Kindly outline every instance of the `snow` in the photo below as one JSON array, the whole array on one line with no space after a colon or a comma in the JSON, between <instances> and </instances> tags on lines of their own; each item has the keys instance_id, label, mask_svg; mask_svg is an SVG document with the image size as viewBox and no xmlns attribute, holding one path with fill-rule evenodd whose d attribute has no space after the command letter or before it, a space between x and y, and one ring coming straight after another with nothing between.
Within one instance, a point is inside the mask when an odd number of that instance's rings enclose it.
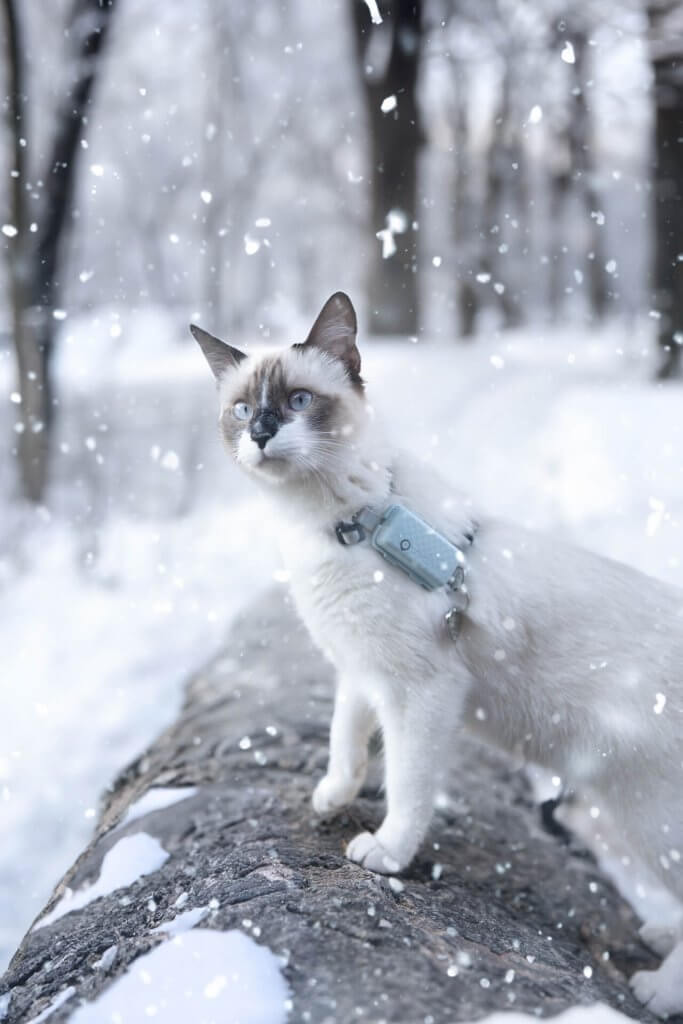
<instances>
[{"instance_id":1,"label":"snow","mask_svg":"<svg viewBox=\"0 0 683 1024\"><path fill-rule=\"evenodd\" d=\"M566 41L560 55L563 61L568 64L574 64L576 60L574 48L571 42Z\"/></svg>"},{"instance_id":2,"label":"snow","mask_svg":"<svg viewBox=\"0 0 683 1024\"><path fill-rule=\"evenodd\" d=\"M8 992L0 996L0 1021L4 1020L7 1016L9 1011L9 1007L11 998L11 992Z\"/></svg>"},{"instance_id":3,"label":"snow","mask_svg":"<svg viewBox=\"0 0 683 1024\"><path fill-rule=\"evenodd\" d=\"M81 325L70 315L57 366L64 419L57 436L58 497L50 511L1 509L6 552L0 558L0 637L6 686L0 736L0 969L90 834L98 797L113 775L169 725L179 708L184 680L221 648L230 619L274 579L283 584L273 525L262 500L224 454L217 436L214 387L205 365L192 346L169 343L169 325L155 313L99 310L96 319ZM651 384L649 321L590 333L558 327L494 334L466 347L453 342L359 341L370 400L390 423L394 437L435 463L490 510L537 528L552 528L565 538L683 585L680 532L683 515L683 409L677 388ZM87 501L99 500L103 510L93 526L79 520L69 497L77 477L93 480ZM15 383L0 367L0 413L12 424L21 407L8 400ZM125 327L123 339L112 339L108 332L116 312ZM178 455L178 469L165 469L160 462L167 451ZM86 436L98 440L93 453L84 446ZM250 339L235 339L238 347L251 348Z\"/></svg>"},{"instance_id":4,"label":"snow","mask_svg":"<svg viewBox=\"0 0 683 1024\"><path fill-rule=\"evenodd\" d=\"M127 809L125 814L112 831L116 831L125 827L133 821L156 811L163 809L193 796L197 791L197 787L153 787Z\"/></svg>"},{"instance_id":5,"label":"snow","mask_svg":"<svg viewBox=\"0 0 683 1024\"><path fill-rule=\"evenodd\" d=\"M76 990L75 986L69 986L56 996L47 1007L36 1016L26 1023L29 1024L37 1024L48 1019L49 1017L75 994Z\"/></svg>"},{"instance_id":6,"label":"snow","mask_svg":"<svg viewBox=\"0 0 683 1024\"><path fill-rule=\"evenodd\" d=\"M71 1017L71 1024L100 1024L104 1021L115 1020L120 1024L135 1024L139 1021L154 1017L168 1024L272 1024L284 1024L287 1016L288 989L280 971L279 961L270 950L238 930L223 932L201 929L176 936L140 957L93 1002L82 1004Z\"/></svg>"},{"instance_id":7,"label":"snow","mask_svg":"<svg viewBox=\"0 0 683 1024\"><path fill-rule=\"evenodd\" d=\"M207 906L196 908L177 914L175 918L169 922L165 922L152 929L152 933L162 933L171 936L175 936L190 930L207 917L211 909Z\"/></svg>"},{"instance_id":8,"label":"snow","mask_svg":"<svg viewBox=\"0 0 683 1024\"><path fill-rule=\"evenodd\" d=\"M391 209L386 217L385 228L376 232L376 237L382 242L382 258L387 259L394 255L396 251L395 235L399 233L404 233L407 228L407 219L403 211L396 209Z\"/></svg>"},{"instance_id":9,"label":"snow","mask_svg":"<svg viewBox=\"0 0 683 1024\"><path fill-rule=\"evenodd\" d=\"M632 1019L601 1003L588 1006L577 1006L551 1019L558 1024L622 1024L626 1021L632 1023ZM538 1022L538 1015L530 1015L505 1011L485 1018L486 1024L526 1024L530 1021Z\"/></svg>"},{"instance_id":10,"label":"snow","mask_svg":"<svg viewBox=\"0 0 683 1024\"><path fill-rule=\"evenodd\" d=\"M115 961L118 953L118 944L113 944L104 951L100 958L93 963L93 968L105 971L109 970Z\"/></svg>"},{"instance_id":11,"label":"snow","mask_svg":"<svg viewBox=\"0 0 683 1024\"><path fill-rule=\"evenodd\" d=\"M381 24L383 20L379 10L377 0L365 0L367 6L371 16L372 24Z\"/></svg>"},{"instance_id":12,"label":"snow","mask_svg":"<svg viewBox=\"0 0 683 1024\"><path fill-rule=\"evenodd\" d=\"M262 501L225 457L217 436L215 400L211 377L192 345L169 347L170 326L156 311L144 310L133 321L125 310L126 342L112 341L108 329L116 311L101 310L84 324L71 317L56 366L63 414L56 438L56 490L51 511L2 505L0 512L3 548L0 558L0 642L3 646L5 687L0 733L0 972L59 878L88 841L99 795L115 774L175 718L186 678L219 650L232 616L270 580L279 560ZM171 473L147 456L153 445L178 454L180 467ZM14 384L8 360L0 363L0 394L10 395ZM99 501L107 513L91 523L82 520L83 506ZM19 406L0 401L0 424L14 421ZM97 451L89 453L83 442L88 435L97 437ZM91 469L86 461L102 453L106 462Z\"/></svg>"},{"instance_id":13,"label":"snow","mask_svg":"<svg viewBox=\"0 0 683 1024\"><path fill-rule=\"evenodd\" d=\"M131 885L141 877L156 871L165 863L169 856L156 838L141 832L134 835L121 838L104 856L97 881L75 892L69 889L53 909L34 926L35 929L45 927L66 914L82 908L99 898Z\"/></svg>"},{"instance_id":14,"label":"snow","mask_svg":"<svg viewBox=\"0 0 683 1024\"><path fill-rule=\"evenodd\" d=\"M657 692L655 695L655 702L653 708L654 713L659 715L663 712L666 702L666 697L664 693Z\"/></svg>"}]
</instances>

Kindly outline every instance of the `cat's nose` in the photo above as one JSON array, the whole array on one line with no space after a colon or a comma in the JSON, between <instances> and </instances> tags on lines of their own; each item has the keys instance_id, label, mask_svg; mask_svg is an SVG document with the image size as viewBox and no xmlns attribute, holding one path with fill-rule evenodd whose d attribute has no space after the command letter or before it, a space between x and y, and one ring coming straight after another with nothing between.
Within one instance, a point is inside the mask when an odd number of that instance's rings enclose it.
<instances>
[{"instance_id":1,"label":"cat's nose","mask_svg":"<svg viewBox=\"0 0 683 1024\"><path fill-rule=\"evenodd\" d=\"M257 444L262 451L267 443L277 432L279 427L279 422L277 416L271 411L267 410L260 413L253 421L250 428L250 436Z\"/></svg>"}]
</instances>

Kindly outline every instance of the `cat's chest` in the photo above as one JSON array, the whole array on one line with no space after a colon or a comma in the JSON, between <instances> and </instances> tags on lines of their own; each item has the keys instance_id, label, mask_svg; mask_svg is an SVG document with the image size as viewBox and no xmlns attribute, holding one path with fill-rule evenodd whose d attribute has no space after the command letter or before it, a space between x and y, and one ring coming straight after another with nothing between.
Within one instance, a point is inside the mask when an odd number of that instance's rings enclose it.
<instances>
[{"instance_id":1,"label":"cat's chest","mask_svg":"<svg viewBox=\"0 0 683 1024\"><path fill-rule=\"evenodd\" d=\"M381 613L388 600L387 588L382 586L386 579L385 567L376 552L366 545L346 549L332 537L289 531L282 536L280 544L291 587L300 610L310 625L330 623L336 628L354 628L371 613L375 616Z\"/></svg>"},{"instance_id":2,"label":"cat's chest","mask_svg":"<svg viewBox=\"0 0 683 1024\"><path fill-rule=\"evenodd\" d=\"M432 650L436 634L435 625L443 615L439 599L418 587L400 571L389 565L367 543L347 548L331 537L289 531L282 536L280 545L298 610L317 644L329 653L338 665L362 662L365 667L375 667L393 674L408 661L419 661L426 650Z\"/></svg>"}]
</instances>

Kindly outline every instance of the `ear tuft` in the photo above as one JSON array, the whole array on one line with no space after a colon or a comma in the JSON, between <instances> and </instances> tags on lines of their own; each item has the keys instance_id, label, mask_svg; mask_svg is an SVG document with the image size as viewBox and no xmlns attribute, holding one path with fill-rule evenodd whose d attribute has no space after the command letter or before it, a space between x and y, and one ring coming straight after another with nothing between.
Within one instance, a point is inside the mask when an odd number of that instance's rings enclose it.
<instances>
[{"instance_id":1,"label":"ear tuft","mask_svg":"<svg viewBox=\"0 0 683 1024\"><path fill-rule=\"evenodd\" d=\"M190 331L200 346L217 381L225 371L236 368L246 355L237 349L210 334L195 324L190 324Z\"/></svg>"},{"instance_id":2,"label":"ear tuft","mask_svg":"<svg viewBox=\"0 0 683 1024\"><path fill-rule=\"evenodd\" d=\"M316 347L343 363L353 383L363 386L360 374L361 361L359 352L356 346L357 322L355 311L350 299L344 292L336 292L325 303L304 343L304 347Z\"/></svg>"}]
</instances>

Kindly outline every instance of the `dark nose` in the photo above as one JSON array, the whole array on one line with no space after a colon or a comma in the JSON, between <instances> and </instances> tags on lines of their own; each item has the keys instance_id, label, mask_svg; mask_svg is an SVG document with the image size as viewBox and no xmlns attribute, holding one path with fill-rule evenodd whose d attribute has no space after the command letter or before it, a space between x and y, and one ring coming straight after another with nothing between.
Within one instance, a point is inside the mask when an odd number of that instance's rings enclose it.
<instances>
[{"instance_id":1,"label":"dark nose","mask_svg":"<svg viewBox=\"0 0 683 1024\"><path fill-rule=\"evenodd\" d=\"M253 421L250 428L250 436L257 444L262 451L267 443L277 432L279 427L279 422L277 416L272 411L266 410L258 413L257 417Z\"/></svg>"}]
</instances>

